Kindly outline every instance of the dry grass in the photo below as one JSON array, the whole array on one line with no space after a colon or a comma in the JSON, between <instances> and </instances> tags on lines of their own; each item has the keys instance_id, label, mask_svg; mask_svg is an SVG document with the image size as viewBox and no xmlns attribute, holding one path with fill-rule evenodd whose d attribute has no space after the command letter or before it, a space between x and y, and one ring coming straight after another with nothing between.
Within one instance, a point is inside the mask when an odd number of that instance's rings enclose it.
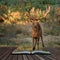
<instances>
[{"instance_id":1,"label":"dry grass","mask_svg":"<svg viewBox=\"0 0 60 60\"><path fill-rule=\"evenodd\" d=\"M31 26L29 25L4 25L6 26L2 25L5 26L2 28L6 30L5 31L6 36L1 38L0 39L0 46L17 46L19 48L17 49L26 50L32 50L32 41L31 32L30 34L31 30L30 32ZM59 47L60 45L60 35L58 36L45 33L48 32L47 30L48 28L49 32L50 31L47 26L47 29L45 29L43 29L43 38L45 46L46 47ZM44 49L42 47L41 40L40 41L40 49ZM41 26L44 28L45 28L43 25ZM45 30L46 32L44 32ZM45 36L45 34L46 34L46 35Z\"/></svg>"}]
</instances>

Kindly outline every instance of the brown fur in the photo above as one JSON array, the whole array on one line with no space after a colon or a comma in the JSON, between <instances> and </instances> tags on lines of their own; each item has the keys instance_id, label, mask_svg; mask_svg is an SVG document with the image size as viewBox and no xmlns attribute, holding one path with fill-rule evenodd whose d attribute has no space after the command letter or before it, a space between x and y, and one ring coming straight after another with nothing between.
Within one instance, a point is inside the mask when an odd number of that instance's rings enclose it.
<instances>
[{"instance_id":1,"label":"brown fur","mask_svg":"<svg viewBox=\"0 0 60 60\"><path fill-rule=\"evenodd\" d=\"M32 24L32 32L33 44L33 49L34 51L37 45L37 49L39 49L39 40L41 36L42 45L44 48L44 45L42 35L42 30L40 25L39 22L35 21L33 21Z\"/></svg>"}]
</instances>

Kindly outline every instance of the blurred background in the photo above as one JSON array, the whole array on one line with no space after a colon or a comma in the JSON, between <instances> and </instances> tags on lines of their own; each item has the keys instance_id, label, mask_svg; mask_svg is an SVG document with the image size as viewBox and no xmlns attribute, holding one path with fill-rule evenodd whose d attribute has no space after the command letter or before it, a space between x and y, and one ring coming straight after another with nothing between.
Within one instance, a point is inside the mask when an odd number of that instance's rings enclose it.
<instances>
[{"instance_id":1,"label":"blurred background","mask_svg":"<svg viewBox=\"0 0 60 60\"><path fill-rule=\"evenodd\" d=\"M36 18L41 18L39 17L43 16L44 12L45 12L48 5L52 8L51 9L48 15L44 18L38 21L42 24L41 25L43 33L43 38L45 46L46 47L59 47L60 45L60 0L0 0L0 46L16 46L21 49L31 49L32 45L31 29L31 26L29 22L29 18L26 16L30 14L28 13L34 10L32 9L35 9L33 13L35 12ZM42 48L41 44L41 40L40 43L40 49Z\"/></svg>"}]
</instances>

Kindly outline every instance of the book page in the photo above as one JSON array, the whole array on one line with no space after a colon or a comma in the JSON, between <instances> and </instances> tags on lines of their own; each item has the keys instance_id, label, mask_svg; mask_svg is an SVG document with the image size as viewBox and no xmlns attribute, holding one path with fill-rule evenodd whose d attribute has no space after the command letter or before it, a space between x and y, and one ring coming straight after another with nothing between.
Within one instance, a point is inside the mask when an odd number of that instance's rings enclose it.
<instances>
[{"instance_id":1,"label":"book page","mask_svg":"<svg viewBox=\"0 0 60 60\"><path fill-rule=\"evenodd\" d=\"M27 51L23 50L25 51L13 51L12 54L30 54L30 52L26 50Z\"/></svg>"},{"instance_id":2,"label":"book page","mask_svg":"<svg viewBox=\"0 0 60 60\"><path fill-rule=\"evenodd\" d=\"M47 55L51 54L49 51L37 50L33 51L32 50L32 54L43 54Z\"/></svg>"}]
</instances>

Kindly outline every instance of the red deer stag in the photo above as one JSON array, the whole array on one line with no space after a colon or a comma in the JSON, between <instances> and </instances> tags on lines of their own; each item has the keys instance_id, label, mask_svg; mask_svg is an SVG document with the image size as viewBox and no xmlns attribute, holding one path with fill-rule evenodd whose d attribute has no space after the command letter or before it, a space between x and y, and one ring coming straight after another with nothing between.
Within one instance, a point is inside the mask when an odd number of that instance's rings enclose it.
<instances>
[{"instance_id":1,"label":"red deer stag","mask_svg":"<svg viewBox=\"0 0 60 60\"><path fill-rule=\"evenodd\" d=\"M39 22L37 21L40 20L45 17L47 16L47 15L50 11L50 6L47 7L49 8L47 8L45 13L44 13L42 17L40 17L40 19L31 18L29 15L29 18L32 23L32 35L33 41L32 39L33 43L33 50L35 50L36 49L36 45L37 45L37 49L40 49L39 48L39 39L41 38L43 48L44 46L43 39L41 26Z\"/></svg>"},{"instance_id":2,"label":"red deer stag","mask_svg":"<svg viewBox=\"0 0 60 60\"><path fill-rule=\"evenodd\" d=\"M42 30L40 25L38 21L35 19L36 20L32 21L32 32L33 44L33 50L35 50L37 44L37 48L39 49L39 40L41 36L42 46L44 47L43 39L42 34Z\"/></svg>"}]
</instances>

